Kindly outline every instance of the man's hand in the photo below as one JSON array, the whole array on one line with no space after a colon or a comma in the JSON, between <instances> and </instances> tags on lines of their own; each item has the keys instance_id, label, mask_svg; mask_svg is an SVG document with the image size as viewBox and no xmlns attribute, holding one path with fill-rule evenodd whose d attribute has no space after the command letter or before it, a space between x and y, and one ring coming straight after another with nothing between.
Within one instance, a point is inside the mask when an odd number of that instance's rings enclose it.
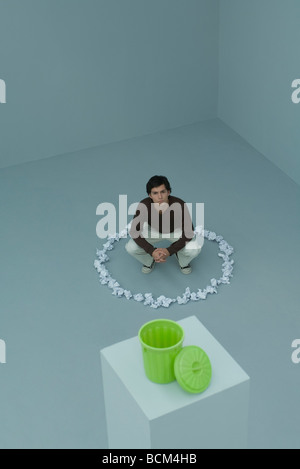
<instances>
[{"instance_id":1,"label":"man's hand","mask_svg":"<svg viewBox=\"0 0 300 469\"><path fill-rule=\"evenodd\" d=\"M170 255L168 250L165 248L158 248L153 251L152 256L157 263L167 262L166 261L167 257Z\"/></svg>"}]
</instances>

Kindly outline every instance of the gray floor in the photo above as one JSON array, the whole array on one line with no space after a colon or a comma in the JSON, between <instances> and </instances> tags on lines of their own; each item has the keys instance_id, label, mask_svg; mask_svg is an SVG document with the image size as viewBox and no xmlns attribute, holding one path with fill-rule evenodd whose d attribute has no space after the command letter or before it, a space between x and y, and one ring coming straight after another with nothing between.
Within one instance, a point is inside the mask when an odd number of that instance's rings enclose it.
<instances>
[{"instance_id":1,"label":"gray floor","mask_svg":"<svg viewBox=\"0 0 300 469\"><path fill-rule=\"evenodd\" d=\"M1 228L1 311L0 338L6 341L8 363L0 365L0 448L107 448L107 443L99 352L101 348L135 335L142 324L154 318L165 317L177 320L195 314L251 377L251 399L249 413L249 446L255 448L300 448L299 410L300 365L291 363L292 341L300 336L299 305L299 187L290 179L219 120L205 122L109 145L7 168L0 171ZM103 201L118 204L118 194L128 194L128 205L145 197L145 183L153 174L165 174L171 183L174 194L191 203L205 202L205 227L223 236L234 248L235 271L230 285L221 285L217 295L210 295L207 300L155 310L134 301L114 297L106 286L100 285L93 264L97 250L104 243L96 235L96 206ZM122 239L111 253L109 268L121 285L135 292L151 291L155 294L180 295L188 284L193 288L203 287L221 272L216 243L206 242L200 257L194 263L194 273L189 277L181 275L174 260L157 268L150 276L142 276L136 261L128 256Z\"/></svg>"}]
</instances>

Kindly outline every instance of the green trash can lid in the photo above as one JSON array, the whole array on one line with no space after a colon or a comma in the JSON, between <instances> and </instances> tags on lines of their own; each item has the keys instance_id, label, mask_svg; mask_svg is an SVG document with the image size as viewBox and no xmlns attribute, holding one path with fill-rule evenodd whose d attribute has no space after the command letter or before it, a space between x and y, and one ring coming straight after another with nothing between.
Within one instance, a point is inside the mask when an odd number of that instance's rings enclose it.
<instances>
[{"instance_id":1,"label":"green trash can lid","mask_svg":"<svg viewBox=\"0 0 300 469\"><path fill-rule=\"evenodd\" d=\"M192 346L184 346L175 359L174 365L174 369L176 380L185 391L192 393L201 393L209 386L211 379L212 372L211 363L206 353L200 347L192 345Z\"/></svg>"}]
</instances>

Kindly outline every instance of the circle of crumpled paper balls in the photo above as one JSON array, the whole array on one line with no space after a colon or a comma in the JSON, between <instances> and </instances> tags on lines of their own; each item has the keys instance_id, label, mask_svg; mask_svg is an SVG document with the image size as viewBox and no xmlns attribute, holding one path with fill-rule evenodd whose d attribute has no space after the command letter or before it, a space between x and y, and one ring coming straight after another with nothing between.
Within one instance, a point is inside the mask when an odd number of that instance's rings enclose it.
<instances>
[{"instance_id":1,"label":"circle of crumpled paper balls","mask_svg":"<svg viewBox=\"0 0 300 469\"><path fill-rule=\"evenodd\" d=\"M106 242L101 250L97 249L97 258L94 262L94 266L99 274L99 280L102 285L106 285L112 290L112 294L118 297L122 297L128 300L131 299L156 309L160 307L169 307L171 303L184 304L193 301L205 300L208 294L216 293L220 284L230 284L230 278L232 275L234 260L230 259L231 254L234 252L233 247L228 244L222 237L211 231L203 230L201 226L197 226L193 233L203 236L210 241L214 241L218 243L220 252L217 255L223 259L222 268L222 276L218 279L212 278L209 285L202 289L198 288L197 292L192 292L188 286L182 295L175 298L169 298L162 295L157 298L153 297L152 293L133 293L129 290L123 289L117 281L113 279L104 264L109 261L109 257L107 251L112 250L115 242L127 237L130 227L130 223L124 230L108 237Z\"/></svg>"}]
</instances>

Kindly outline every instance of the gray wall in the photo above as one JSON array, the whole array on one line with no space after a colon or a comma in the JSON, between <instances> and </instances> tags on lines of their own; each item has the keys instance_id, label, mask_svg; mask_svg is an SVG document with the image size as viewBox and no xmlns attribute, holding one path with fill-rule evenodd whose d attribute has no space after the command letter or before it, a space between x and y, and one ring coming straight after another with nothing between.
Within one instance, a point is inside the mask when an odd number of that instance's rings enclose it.
<instances>
[{"instance_id":1,"label":"gray wall","mask_svg":"<svg viewBox=\"0 0 300 469\"><path fill-rule=\"evenodd\" d=\"M0 167L7 166L158 131L216 117L218 93L218 30L219 0L0 0L0 78L5 80L7 91L7 104L0 104Z\"/></svg>"},{"instance_id":2,"label":"gray wall","mask_svg":"<svg viewBox=\"0 0 300 469\"><path fill-rule=\"evenodd\" d=\"M300 33L300 0L221 0L220 4L219 59L219 117L299 184L300 180L300 104L294 104L291 99L292 91L291 85L294 79L300 78L300 60L299 55Z\"/></svg>"}]
</instances>

